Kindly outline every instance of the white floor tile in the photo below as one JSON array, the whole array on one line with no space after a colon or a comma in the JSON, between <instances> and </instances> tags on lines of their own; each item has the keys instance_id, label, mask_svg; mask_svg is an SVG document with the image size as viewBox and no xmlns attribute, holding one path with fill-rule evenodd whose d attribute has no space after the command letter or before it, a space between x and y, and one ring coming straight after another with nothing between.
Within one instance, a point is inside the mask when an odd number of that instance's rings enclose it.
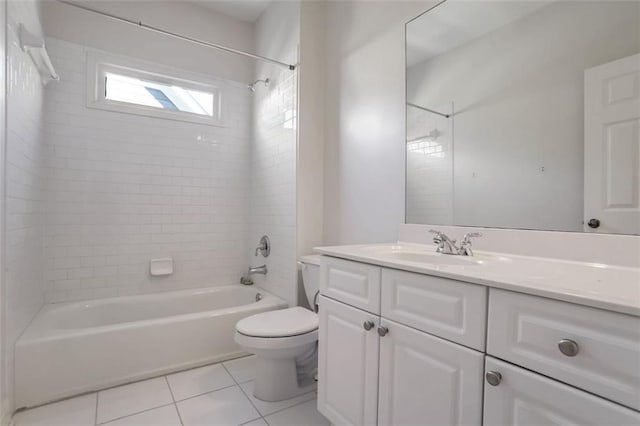
<instances>
[{"instance_id":1,"label":"white floor tile","mask_svg":"<svg viewBox=\"0 0 640 426\"><path fill-rule=\"evenodd\" d=\"M312 391L308 393L286 400L277 402L268 402L257 399L253 395L253 381L247 382L240 385L245 393L263 416L270 414L275 412L301 403L316 398L316 393Z\"/></svg>"},{"instance_id":2,"label":"white floor tile","mask_svg":"<svg viewBox=\"0 0 640 426\"><path fill-rule=\"evenodd\" d=\"M255 356L247 356L249 357L239 358L234 360L228 361L223 363L225 367L237 382L241 383L253 380L255 377Z\"/></svg>"},{"instance_id":3,"label":"white floor tile","mask_svg":"<svg viewBox=\"0 0 640 426\"><path fill-rule=\"evenodd\" d=\"M55 426L82 426L86 425L91 426L95 424L96 406L96 394L94 393L50 404L22 412L17 414L14 419L16 426L34 426L38 425Z\"/></svg>"},{"instance_id":4,"label":"white floor tile","mask_svg":"<svg viewBox=\"0 0 640 426\"><path fill-rule=\"evenodd\" d=\"M152 379L98 392L98 409L97 418L99 424L108 421L172 403L173 401L168 385L164 376Z\"/></svg>"},{"instance_id":5,"label":"white floor tile","mask_svg":"<svg viewBox=\"0 0 640 426\"><path fill-rule=\"evenodd\" d=\"M246 397L238 386L234 386L182 401L177 403L178 409L184 426L213 426L232 425L234 426L249 422L260 417L260 415L251 404L248 398Z\"/></svg>"},{"instance_id":6,"label":"white floor tile","mask_svg":"<svg viewBox=\"0 0 640 426\"><path fill-rule=\"evenodd\" d=\"M216 364L177 373L167 376L168 381L175 400L177 401L227 387L235 385L234 381L225 368L220 364Z\"/></svg>"},{"instance_id":7,"label":"white floor tile","mask_svg":"<svg viewBox=\"0 0 640 426\"><path fill-rule=\"evenodd\" d=\"M181 426L181 422L174 404L163 406L164 407L157 408L110 422L103 424L106 426Z\"/></svg>"},{"instance_id":8,"label":"white floor tile","mask_svg":"<svg viewBox=\"0 0 640 426\"><path fill-rule=\"evenodd\" d=\"M330 422L317 411L317 402L314 398L313 400L306 402L270 415L265 418L270 426L329 426Z\"/></svg>"}]
</instances>

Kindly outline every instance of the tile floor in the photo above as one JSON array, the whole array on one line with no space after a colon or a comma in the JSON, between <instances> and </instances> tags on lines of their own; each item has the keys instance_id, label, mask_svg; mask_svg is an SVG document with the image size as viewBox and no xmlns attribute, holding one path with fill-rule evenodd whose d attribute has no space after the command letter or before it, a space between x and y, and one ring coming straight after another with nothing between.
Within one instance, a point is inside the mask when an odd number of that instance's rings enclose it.
<instances>
[{"instance_id":1,"label":"tile floor","mask_svg":"<svg viewBox=\"0 0 640 426\"><path fill-rule=\"evenodd\" d=\"M120 426L214 426L222 425L321 426L328 426L329 422L316 411L316 393L312 392L284 401L271 403L258 400L252 396L255 357L246 357L138 382L85 395L31 409L17 414L14 419L15 426L92 426L97 425Z\"/></svg>"}]
</instances>

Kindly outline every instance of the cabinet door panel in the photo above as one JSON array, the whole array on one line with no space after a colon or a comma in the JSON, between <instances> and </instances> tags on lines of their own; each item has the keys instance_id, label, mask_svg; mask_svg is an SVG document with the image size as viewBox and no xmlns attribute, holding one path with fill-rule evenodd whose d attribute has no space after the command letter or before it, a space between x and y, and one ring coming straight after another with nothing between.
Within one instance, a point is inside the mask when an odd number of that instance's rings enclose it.
<instances>
[{"instance_id":1,"label":"cabinet door panel","mask_svg":"<svg viewBox=\"0 0 640 426\"><path fill-rule=\"evenodd\" d=\"M501 382L496 386L492 386L485 382L484 424L494 426L522 426L559 425L592 426L613 425L619 426L640 424L640 413L577 389L491 357L486 358L486 371L495 371L501 373Z\"/></svg>"},{"instance_id":2,"label":"cabinet door panel","mask_svg":"<svg viewBox=\"0 0 640 426\"><path fill-rule=\"evenodd\" d=\"M381 268L372 265L324 256L321 259L320 281L319 285L321 294L372 313L380 314L380 284Z\"/></svg>"},{"instance_id":3,"label":"cabinet door panel","mask_svg":"<svg viewBox=\"0 0 640 426\"><path fill-rule=\"evenodd\" d=\"M481 423L484 354L382 318L382 326L389 328L388 334L380 339L379 425L409 426L414 425L477 425Z\"/></svg>"},{"instance_id":4,"label":"cabinet door panel","mask_svg":"<svg viewBox=\"0 0 640 426\"><path fill-rule=\"evenodd\" d=\"M325 297L321 295L319 309L318 410L335 425L376 425L377 419L378 368L379 354L379 338L376 332L379 321L379 317ZM374 325L367 331L364 326L365 321L371 321Z\"/></svg>"},{"instance_id":5,"label":"cabinet door panel","mask_svg":"<svg viewBox=\"0 0 640 426\"><path fill-rule=\"evenodd\" d=\"M437 277L383 268L382 275L381 298L381 308L382 316L390 319L481 351L485 349L485 334L487 289L483 286Z\"/></svg>"}]
</instances>

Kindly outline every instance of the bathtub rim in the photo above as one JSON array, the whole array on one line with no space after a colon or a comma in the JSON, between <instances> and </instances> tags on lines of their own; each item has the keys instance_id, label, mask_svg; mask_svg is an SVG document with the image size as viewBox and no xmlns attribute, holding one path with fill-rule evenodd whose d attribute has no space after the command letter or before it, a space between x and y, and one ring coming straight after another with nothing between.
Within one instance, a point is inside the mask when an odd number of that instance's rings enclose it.
<instances>
[{"instance_id":1,"label":"bathtub rim","mask_svg":"<svg viewBox=\"0 0 640 426\"><path fill-rule=\"evenodd\" d=\"M238 288L245 289L240 284L197 288L127 296L117 296L113 297L78 301L53 303L47 304L38 312L32 321L15 343L16 346L26 346L48 341L79 337L92 334L99 334L156 324L160 325L175 322L183 322L203 318L209 318L251 310L256 307L273 306L275 310L285 308L289 305L285 300L259 287L252 287L256 293L262 293L262 299L250 303L204 311L200 311L174 315L88 327L76 328L66 328L62 329L43 326L43 318L51 311L75 305L84 305L88 303L106 303L125 299L130 300L153 298L166 298L172 295L185 294L194 295L234 289Z\"/></svg>"}]
</instances>

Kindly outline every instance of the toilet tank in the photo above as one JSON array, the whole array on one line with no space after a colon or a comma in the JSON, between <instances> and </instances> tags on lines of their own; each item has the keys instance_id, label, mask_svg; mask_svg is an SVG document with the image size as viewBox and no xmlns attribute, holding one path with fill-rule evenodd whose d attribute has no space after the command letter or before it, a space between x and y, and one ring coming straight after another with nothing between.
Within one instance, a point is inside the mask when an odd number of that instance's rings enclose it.
<instances>
[{"instance_id":1,"label":"toilet tank","mask_svg":"<svg viewBox=\"0 0 640 426\"><path fill-rule=\"evenodd\" d=\"M301 256L299 260L301 266L302 272L303 284L309 305L313 310L314 304L314 298L319 288L320 264L321 255L308 255L306 256Z\"/></svg>"}]
</instances>

